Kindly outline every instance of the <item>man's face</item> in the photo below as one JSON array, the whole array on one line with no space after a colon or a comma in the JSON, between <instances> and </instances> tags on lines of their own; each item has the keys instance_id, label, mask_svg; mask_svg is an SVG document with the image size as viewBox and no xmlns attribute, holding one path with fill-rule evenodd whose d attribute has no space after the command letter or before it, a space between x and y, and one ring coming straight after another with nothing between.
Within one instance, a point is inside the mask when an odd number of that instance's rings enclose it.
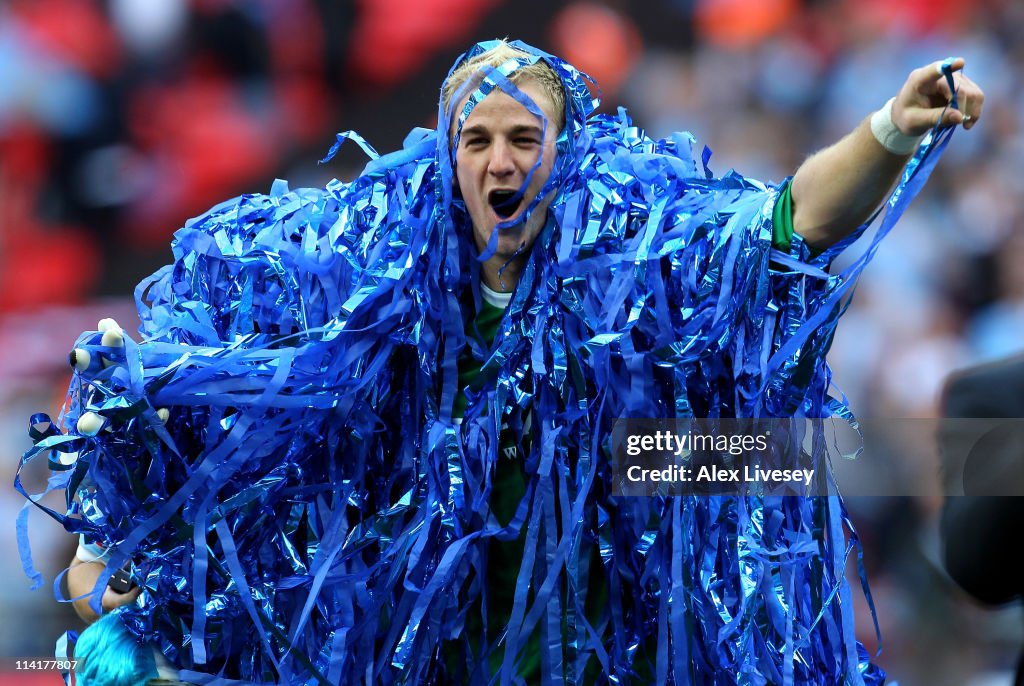
<instances>
[{"instance_id":1,"label":"man's face","mask_svg":"<svg viewBox=\"0 0 1024 686\"><path fill-rule=\"evenodd\" d=\"M543 111L548 121L546 134L541 119L532 114L512 97L496 89L475 107L465 121L456 152L456 178L472 222L476 247L482 254L498 222L518 220L547 181L554 163L559 116L549 98L535 82L526 78L516 86ZM528 221L500 231L494 260L506 263L521 246L525 254L532 245L544 224L552 193L539 204ZM541 161L520 201L513 205L506 202L524 183L538 156ZM465 99L455 111L460 111Z\"/></svg>"}]
</instances>

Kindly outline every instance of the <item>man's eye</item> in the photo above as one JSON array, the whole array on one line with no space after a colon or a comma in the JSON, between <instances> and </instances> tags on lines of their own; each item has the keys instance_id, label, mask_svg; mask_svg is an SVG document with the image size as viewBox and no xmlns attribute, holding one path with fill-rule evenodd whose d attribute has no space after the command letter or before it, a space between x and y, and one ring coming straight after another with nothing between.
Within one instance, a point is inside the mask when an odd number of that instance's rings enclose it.
<instances>
[{"instance_id":1,"label":"man's eye","mask_svg":"<svg viewBox=\"0 0 1024 686\"><path fill-rule=\"evenodd\" d=\"M480 147L486 144L486 139L474 137L465 140L465 147Z\"/></svg>"},{"instance_id":2,"label":"man's eye","mask_svg":"<svg viewBox=\"0 0 1024 686\"><path fill-rule=\"evenodd\" d=\"M515 142L520 145L538 145L541 143L538 139L531 137L522 137L515 139Z\"/></svg>"}]
</instances>

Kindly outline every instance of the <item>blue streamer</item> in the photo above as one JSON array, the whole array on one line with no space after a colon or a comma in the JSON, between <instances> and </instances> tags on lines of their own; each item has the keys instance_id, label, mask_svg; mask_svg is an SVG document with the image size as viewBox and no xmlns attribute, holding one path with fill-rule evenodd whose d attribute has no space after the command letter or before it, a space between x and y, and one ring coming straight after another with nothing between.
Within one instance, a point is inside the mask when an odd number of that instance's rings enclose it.
<instances>
[{"instance_id":1,"label":"blue streamer","mask_svg":"<svg viewBox=\"0 0 1024 686\"><path fill-rule=\"evenodd\" d=\"M823 359L855 279L925 179L948 141L949 132L934 132L891 197L877 237L848 270L833 276L824 271L835 250L813 257L797 237L788 256L771 249L771 216L778 190L734 173L715 179L688 133L655 141L633 125L625 112L597 116L586 76L552 56L517 43L530 56L489 70L454 99L468 98L458 123L495 87L535 108L512 84L516 70L542 60L562 79L568 96L550 187L559 189L490 349L466 332L480 304L478 260L464 206L452 199L451 113L440 106L437 131L414 130L399 151L381 156L353 132L340 134L325 160L346 140L356 141L371 158L357 180L295 191L276 181L268 195L246 195L217 205L175 234L173 261L136 288L142 335L119 350L102 350L93 331L78 341L113 362L76 373L59 423L32 418L37 443L21 464L52 452L80 454L74 468L54 473L47 488L66 491L66 512L44 507L15 480L27 498L65 526L112 552L97 590L127 561L143 594L117 617L138 641L156 646L191 682L208 684L441 683L586 683L599 675L614 683L732 684L883 683L884 677L856 642L843 566L856 543L838 498L612 498L608 436L616 417L850 416L844 402L827 397L830 373ZM524 494L506 521L498 521L500 442L511 435L518 447ZM522 544L513 588L490 588L485 579L500 545ZM461 424L453 420L460 356L478 361L484 388L471 390ZM109 430L83 437L72 427L87 410L100 414ZM27 575L33 576L23 513L17 532ZM489 612L504 596L512 599L508 617ZM815 436L815 459L823 459L824 440Z\"/></svg>"}]
</instances>

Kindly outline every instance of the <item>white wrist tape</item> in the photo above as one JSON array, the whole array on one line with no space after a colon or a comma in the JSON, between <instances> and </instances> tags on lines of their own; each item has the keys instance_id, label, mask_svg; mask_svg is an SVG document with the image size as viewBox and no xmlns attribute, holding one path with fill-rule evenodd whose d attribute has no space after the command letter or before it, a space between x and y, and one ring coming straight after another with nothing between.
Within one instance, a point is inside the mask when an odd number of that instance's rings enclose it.
<instances>
[{"instance_id":1,"label":"white wrist tape","mask_svg":"<svg viewBox=\"0 0 1024 686\"><path fill-rule=\"evenodd\" d=\"M891 98L884 107L873 114L870 123L871 131L878 142L891 153L898 155L906 155L915 151L925 135L913 136L902 134L892 120L892 109L895 98Z\"/></svg>"},{"instance_id":2,"label":"white wrist tape","mask_svg":"<svg viewBox=\"0 0 1024 686\"><path fill-rule=\"evenodd\" d=\"M75 557L82 562L105 562L109 555L109 551L104 551L94 544L87 544L80 540Z\"/></svg>"}]
</instances>

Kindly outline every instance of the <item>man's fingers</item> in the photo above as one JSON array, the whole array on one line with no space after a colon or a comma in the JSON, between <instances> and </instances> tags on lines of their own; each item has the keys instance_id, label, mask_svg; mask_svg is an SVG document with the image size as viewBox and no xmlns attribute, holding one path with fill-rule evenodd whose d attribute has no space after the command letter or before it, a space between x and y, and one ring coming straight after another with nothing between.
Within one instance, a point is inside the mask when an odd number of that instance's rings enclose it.
<instances>
[{"instance_id":1,"label":"man's fingers","mask_svg":"<svg viewBox=\"0 0 1024 686\"><path fill-rule=\"evenodd\" d=\"M977 103L971 103L970 110L967 110L964 118L963 125L964 129L969 129L973 127L981 117L983 108L983 97L978 99Z\"/></svg>"},{"instance_id":2,"label":"man's fingers","mask_svg":"<svg viewBox=\"0 0 1024 686\"><path fill-rule=\"evenodd\" d=\"M904 111L903 118L907 130L919 135L939 125L945 127L961 125L966 129L972 128L977 122L981 115L982 109L982 102L980 98L976 101L968 99L966 103L961 97L961 109L955 109L949 106L926 108L909 108Z\"/></svg>"},{"instance_id":3,"label":"man's fingers","mask_svg":"<svg viewBox=\"0 0 1024 686\"><path fill-rule=\"evenodd\" d=\"M963 125L965 129L970 129L975 125L982 114L985 99L984 94L978 86L972 81L966 77L963 77L960 83L959 102L960 108L964 115Z\"/></svg>"},{"instance_id":4,"label":"man's fingers","mask_svg":"<svg viewBox=\"0 0 1024 686\"><path fill-rule=\"evenodd\" d=\"M940 105L940 107L903 107L898 115L894 112L893 119L901 133L912 136L920 136L931 130L940 122L945 126L959 124L962 116L960 112Z\"/></svg>"},{"instance_id":5,"label":"man's fingers","mask_svg":"<svg viewBox=\"0 0 1024 686\"><path fill-rule=\"evenodd\" d=\"M964 114L960 110L956 110L952 108L946 108L944 111L940 111L941 123L942 127L954 126L963 122L964 118Z\"/></svg>"},{"instance_id":6,"label":"man's fingers","mask_svg":"<svg viewBox=\"0 0 1024 686\"><path fill-rule=\"evenodd\" d=\"M949 107L939 107L937 108L920 109L913 113L908 113L908 117L920 130L927 130L939 125L946 127L962 124L966 128L972 127L976 121L977 114L969 115L963 111Z\"/></svg>"},{"instance_id":7,"label":"man's fingers","mask_svg":"<svg viewBox=\"0 0 1024 686\"><path fill-rule=\"evenodd\" d=\"M929 83L927 87L927 91L930 91L944 102L951 102L952 98L952 93L946 80L944 78L936 81Z\"/></svg>"},{"instance_id":8,"label":"man's fingers","mask_svg":"<svg viewBox=\"0 0 1024 686\"><path fill-rule=\"evenodd\" d=\"M948 61L949 65L950 71L955 72L959 71L965 66L965 59L961 57L958 57L951 60L942 60L935 62L932 66L934 77L936 78L944 76L944 68Z\"/></svg>"},{"instance_id":9,"label":"man's fingers","mask_svg":"<svg viewBox=\"0 0 1024 686\"><path fill-rule=\"evenodd\" d=\"M963 125L965 129L972 128L980 117L984 96L980 88L962 73L965 63L965 58L956 58L937 61L913 71L897 98L893 110L894 121L902 132L909 135L919 135L936 125L947 126ZM958 108L950 107L955 97ZM953 76L950 80L946 78L947 71Z\"/></svg>"},{"instance_id":10,"label":"man's fingers","mask_svg":"<svg viewBox=\"0 0 1024 686\"><path fill-rule=\"evenodd\" d=\"M948 97L949 89L945 76L944 67L949 60L940 60L915 70L911 74L905 87L909 86L912 91L927 95L941 93ZM964 58L958 57L949 62L949 68L959 78L958 72L963 69L965 62Z\"/></svg>"}]
</instances>

